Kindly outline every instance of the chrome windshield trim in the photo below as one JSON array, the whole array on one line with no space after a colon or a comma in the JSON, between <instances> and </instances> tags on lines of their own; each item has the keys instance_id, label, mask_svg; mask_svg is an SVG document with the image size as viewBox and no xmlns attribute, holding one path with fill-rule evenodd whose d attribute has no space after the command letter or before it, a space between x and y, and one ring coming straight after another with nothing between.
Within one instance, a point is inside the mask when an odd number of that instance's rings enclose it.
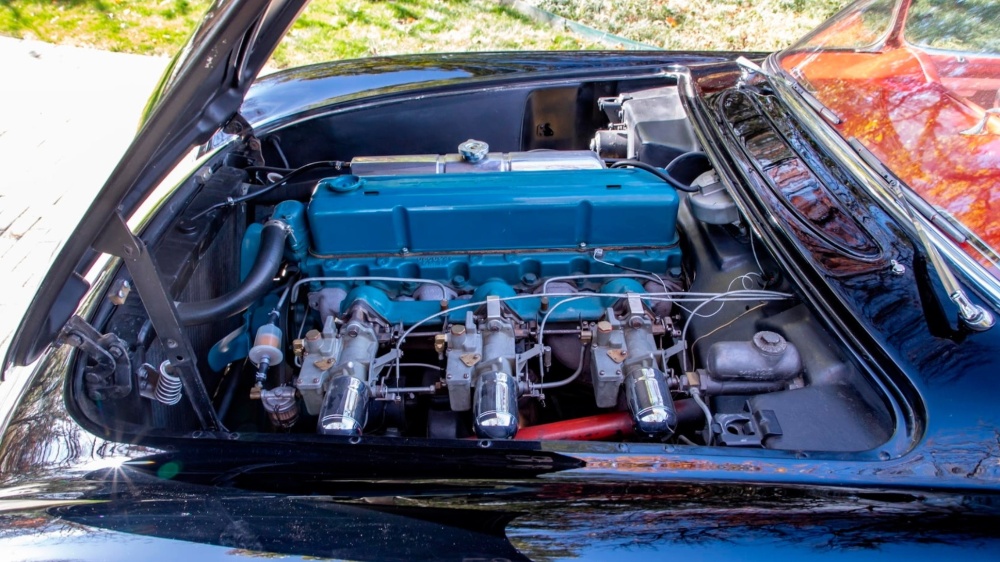
<instances>
[{"instance_id":1,"label":"chrome windshield trim","mask_svg":"<svg viewBox=\"0 0 1000 562\"><path fill-rule=\"evenodd\" d=\"M894 198L887 183L868 164L863 161L844 138L823 119L783 80L772 80L771 85L784 104L802 126L830 150L832 156L855 177L901 227L916 239L918 234L908 218L907 211ZM937 224L927 219L921 212L915 218L926 231L930 241L949 263L972 282L974 290L995 308L1000 308L1000 281L950 239ZM764 62L763 66L766 71L790 79L778 63L776 54L771 54Z\"/></svg>"}]
</instances>

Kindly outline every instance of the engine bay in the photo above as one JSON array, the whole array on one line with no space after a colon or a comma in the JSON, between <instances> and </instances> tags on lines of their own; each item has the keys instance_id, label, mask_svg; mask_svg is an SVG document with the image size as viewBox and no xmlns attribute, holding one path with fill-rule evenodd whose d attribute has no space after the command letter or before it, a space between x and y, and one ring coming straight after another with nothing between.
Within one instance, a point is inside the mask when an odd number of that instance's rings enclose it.
<instances>
[{"instance_id":1,"label":"engine bay","mask_svg":"<svg viewBox=\"0 0 1000 562\"><path fill-rule=\"evenodd\" d=\"M599 85L593 99L577 94L567 109L548 109L547 121L525 125L541 139L570 112L593 114L586 148L576 139L549 147L521 143L518 150L493 150L486 141L472 137L446 153L336 154L295 166L316 148L293 152L287 141L308 134L308 126L277 131L258 158L229 154L205 173L204 188L156 249L158 260L172 276L179 318L186 326L219 417L231 430L243 433L305 433L354 438L370 435L440 439L634 441L805 451L867 451L887 442L893 431L892 408L871 377L824 327L750 230L705 154L699 150L675 85L625 89ZM113 394L122 382L87 365L77 398L105 404L98 416L124 418L141 426L181 431L192 426L186 389L172 368L169 350L152 332L142 305L124 277L111 287L115 308L106 327L127 351L135 393ZM526 114L536 111L545 91L531 90Z\"/></svg>"}]
</instances>

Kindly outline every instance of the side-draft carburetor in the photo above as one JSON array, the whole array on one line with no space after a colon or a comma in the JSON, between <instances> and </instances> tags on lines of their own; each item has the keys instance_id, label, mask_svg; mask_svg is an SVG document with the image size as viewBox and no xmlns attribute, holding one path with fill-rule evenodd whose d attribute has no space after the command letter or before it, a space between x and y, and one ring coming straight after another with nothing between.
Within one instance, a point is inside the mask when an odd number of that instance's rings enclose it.
<instances>
[{"instance_id":1,"label":"side-draft carburetor","mask_svg":"<svg viewBox=\"0 0 1000 562\"><path fill-rule=\"evenodd\" d=\"M318 415L318 431L323 434L352 436L361 434L367 421L374 377L379 369L375 364L380 341L379 335L387 332L388 327L384 320L361 301L356 301L345 316L346 320L339 330L333 316L327 316L321 331L313 330L307 333L302 343L304 360L296 384L309 415Z\"/></svg>"},{"instance_id":2,"label":"side-draft carburetor","mask_svg":"<svg viewBox=\"0 0 1000 562\"><path fill-rule=\"evenodd\" d=\"M464 323L453 324L446 333L438 336L436 348L446 356L446 381L451 409L457 412L472 410L474 428L479 438L506 439L516 436L519 421L518 400L522 397L541 397L543 390L573 381L535 382L529 378L525 367L530 359L541 357L542 371L549 366L551 350L540 341L532 347L517 344L528 330L513 313L505 308L499 299L492 297L486 303L485 314L477 318L472 312L467 313ZM640 295L630 295L620 301L621 313L609 307L599 322L585 322L587 328L581 332L582 343L588 346L595 401L598 408L613 408L617 406L621 389L637 430L642 434L653 437L667 437L677 429L677 417L670 391L670 383L662 368L664 354L657 346L655 336L671 329L644 307Z\"/></svg>"},{"instance_id":3,"label":"side-draft carburetor","mask_svg":"<svg viewBox=\"0 0 1000 562\"><path fill-rule=\"evenodd\" d=\"M474 429L480 438L511 439L518 430L518 399L524 386L520 379L519 356L516 351L516 335L514 322L497 297L492 296L487 299L485 317L477 321L472 311L468 312L464 324L454 324L447 333L438 338L436 343L439 352L447 348L446 382L452 411L459 412L473 410Z\"/></svg>"},{"instance_id":4,"label":"side-draft carburetor","mask_svg":"<svg viewBox=\"0 0 1000 562\"><path fill-rule=\"evenodd\" d=\"M622 314L617 314L614 308L608 308L603 319L592 326L590 334L584 334L584 340L590 339L590 367L597 407L610 408L617 404L620 389L624 384L624 397L637 431L647 436L664 437L671 435L676 429L678 420L667 377L660 366L665 354L657 348L654 330L664 330L664 325L654 322L655 318L646 311L640 295L630 293L624 301L625 308Z\"/></svg>"}]
</instances>

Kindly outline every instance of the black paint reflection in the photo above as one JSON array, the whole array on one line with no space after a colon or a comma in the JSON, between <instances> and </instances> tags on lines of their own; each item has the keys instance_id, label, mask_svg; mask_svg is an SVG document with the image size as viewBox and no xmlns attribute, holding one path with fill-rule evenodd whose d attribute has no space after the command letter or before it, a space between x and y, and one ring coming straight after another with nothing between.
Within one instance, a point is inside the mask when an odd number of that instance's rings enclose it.
<instances>
[{"instance_id":1,"label":"black paint reflection","mask_svg":"<svg viewBox=\"0 0 1000 562\"><path fill-rule=\"evenodd\" d=\"M404 491L405 484L368 482L361 486L369 494L363 498L269 496L224 489L153 483L135 497L102 503L55 508L50 512L71 523L125 533L280 554L370 560L466 559L541 560L599 557L601 553L638 549L679 552L693 546L729 560L750 549L789 548L796 554L843 553L933 546L957 549L967 554L988 553L1000 546L999 505L996 497L917 495L900 492L853 492L743 486L663 485L537 484L494 488L432 485ZM358 486L346 485L353 495Z\"/></svg>"},{"instance_id":2,"label":"black paint reflection","mask_svg":"<svg viewBox=\"0 0 1000 562\"><path fill-rule=\"evenodd\" d=\"M316 499L209 497L198 498L138 500L72 506L53 510L53 514L75 523L119 532L221 546L242 550L337 559L403 561L437 559L453 560L476 559L526 560L505 538L504 527L515 515L496 511L340 504Z\"/></svg>"}]
</instances>

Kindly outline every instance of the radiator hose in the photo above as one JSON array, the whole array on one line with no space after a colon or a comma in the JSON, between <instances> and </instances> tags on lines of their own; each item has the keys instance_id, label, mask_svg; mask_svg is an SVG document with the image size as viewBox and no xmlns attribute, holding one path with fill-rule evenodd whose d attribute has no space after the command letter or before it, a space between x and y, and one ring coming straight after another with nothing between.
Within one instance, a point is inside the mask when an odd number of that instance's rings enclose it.
<instances>
[{"instance_id":1,"label":"radiator hose","mask_svg":"<svg viewBox=\"0 0 1000 562\"><path fill-rule=\"evenodd\" d=\"M182 303L177 303L178 314L183 325L198 325L230 317L243 312L271 289L275 277L283 260L283 256L288 227L284 222L273 220L265 224L262 231L260 247L253 265L242 284L230 293L205 301Z\"/></svg>"}]
</instances>

